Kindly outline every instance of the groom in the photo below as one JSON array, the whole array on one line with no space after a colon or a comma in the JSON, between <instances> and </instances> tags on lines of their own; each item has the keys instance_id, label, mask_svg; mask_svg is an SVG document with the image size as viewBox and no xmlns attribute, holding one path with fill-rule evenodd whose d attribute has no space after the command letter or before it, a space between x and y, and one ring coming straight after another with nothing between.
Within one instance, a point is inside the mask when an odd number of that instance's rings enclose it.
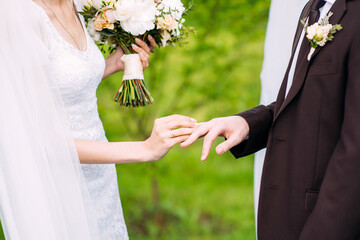
<instances>
[{"instance_id":1,"label":"groom","mask_svg":"<svg viewBox=\"0 0 360 240\"><path fill-rule=\"evenodd\" d=\"M227 140L215 148L219 155L230 149L234 156L238 158L251 154L265 147L267 151L262 178L258 218L258 239L263 240L335 240L360 239L360 61L360 0L312 0L307 4L300 19L308 17L309 26L331 12L330 24L341 24L342 30L334 34L334 40L327 42L325 46L316 48L309 62L308 57L311 46L304 33L303 26L299 24L295 38L292 56L280 90L276 102L267 106L259 106L235 116L215 119L200 125L181 147L187 147L201 136L205 136L203 149L202 160L206 159L213 141L219 136L224 136Z\"/></svg>"}]
</instances>

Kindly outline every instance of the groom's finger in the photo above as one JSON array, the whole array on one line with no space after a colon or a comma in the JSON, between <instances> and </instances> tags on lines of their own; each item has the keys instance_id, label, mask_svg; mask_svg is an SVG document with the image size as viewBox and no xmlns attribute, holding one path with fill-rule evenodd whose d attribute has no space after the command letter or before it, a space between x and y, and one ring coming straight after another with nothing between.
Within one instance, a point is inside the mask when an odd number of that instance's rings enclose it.
<instances>
[{"instance_id":1,"label":"groom's finger","mask_svg":"<svg viewBox=\"0 0 360 240\"><path fill-rule=\"evenodd\" d=\"M237 137L231 136L230 138L220 144L216 147L216 151L218 155L221 155L230 150L231 148L240 143L240 142Z\"/></svg>"},{"instance_id":2,"label":"groom's finger","mask_svg":"<svg viewBox=\"0 0 360 240\"><path fill-rule=\"evenodd\" d=\"M203 148L202 152L201 161L205 161L207 158L211 149L211 147L216 138L221 134L220 129L211 129L207 135L206 135L204 139Z\"/></svg>"},{"instance_id":3,"label":"groom's finger","mask_svg":"<svg viewBox=\"0 0 360 240\"><path fill-rule=\"evenodd\" d=\"M187 140L180 145L181 147L185 148L189 146L193 143L199 138L205 135L210 129L208 125L207 124L203 124L196 128L195 128L193 132Z\"/></svg>"}]
</instances>

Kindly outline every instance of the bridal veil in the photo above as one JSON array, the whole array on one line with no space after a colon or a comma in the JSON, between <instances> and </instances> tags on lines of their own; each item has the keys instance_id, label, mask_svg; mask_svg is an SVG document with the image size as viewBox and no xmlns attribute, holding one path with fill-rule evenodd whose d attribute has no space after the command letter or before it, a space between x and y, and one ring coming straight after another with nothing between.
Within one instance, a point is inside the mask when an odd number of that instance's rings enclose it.
<instances>
[{"instance_id":1,"label":"bridal veil","mask_svg":"<svg viewBox=\"0 0 360 240\"><path fill-rule=\"evenodd\" d=\"M91 201L84 183L75 147L67 126L60 95L57 90L56 83L47 77L46 70L47 59L46 36L42 35L42 25L37 16L32 0L19 0L12 2L5 0L0 0L2 6L8 6L0 15L0 187L0 215L6 238L13 240L35 240L72 239L77 240L98 239L97 220L92 209Z\"/></svg>"}]
</instances>

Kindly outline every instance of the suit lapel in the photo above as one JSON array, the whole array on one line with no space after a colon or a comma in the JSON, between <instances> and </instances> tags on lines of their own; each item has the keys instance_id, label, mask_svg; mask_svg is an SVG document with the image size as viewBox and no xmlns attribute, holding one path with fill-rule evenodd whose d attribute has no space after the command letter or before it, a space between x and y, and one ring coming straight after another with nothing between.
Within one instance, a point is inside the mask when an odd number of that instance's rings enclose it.
<instances>
[{"instance_id":1,"label":"suit lapel","mask_svg":"<svg viewBox=\"0 0 360 240\"><path fill-rule=\"evenodd\" d=\"M302 54L302 56L299 55L299 58L296 67L293 83L290 89L286 98L281 103L277 104L277 108L275 112L274 122L281 113L288 105L294 98L298 93L302 87L306 78L307 73L310 65L312 61L307 61L307 54ZM337 0L332 7L330 11L333 12L333 16L329 19L331 24L338 24L346 11L346 0ZM304 38L301 48L306 48L306 53L309 53L311 47L310 44L306 38ZM282 84L285 85L285 92L282 88L279 93L278 100L282 100L280 94L283 94L282 99L284 99L285 95L286 88L286 84ZM311 59L312 59L320 52L322 48L326 47L326 45L323 47L317 47ZM285 78L286 83L288 79ZM286 75L288 77L288 71ZM301 36L301 30L300 33Z\"/></svg>"},{"instance_id":2,"label":"suit lapel","mask_svg":"<svg viewBox=\"0 0 360 240\"><path fill-rule=\"evenodd\" d=\"M303 25L302 25L300 20L307 17L309 15L312 2L313 1L309 1L304 8L300 16L300 19L298 23L297 29L293 43L291 58L290 59L287 70L285 73L285 75L278 94L275 107L275 117L277 112L279 112L281 106L282 106L285 96L287 85L289 73L293 60L294 56L300 37L303 30Z\"/></svg>"},{"instance_id":3,"label":"suit lapel","mask_svg":"<svg viewBox=\"0 0 360 240\"><path fill-rule=\"evenodd\" d=\"M300 16L299 22L298 23L296 32L295 37L293 44L292 50L292 54L294 54L296 50L297 44L298 43L302 32L304 28L303 24L302 26L301 20L309 16L310 10L311 5L312 1L309 1L304 8Z\"/></svg>"}]
</instances>

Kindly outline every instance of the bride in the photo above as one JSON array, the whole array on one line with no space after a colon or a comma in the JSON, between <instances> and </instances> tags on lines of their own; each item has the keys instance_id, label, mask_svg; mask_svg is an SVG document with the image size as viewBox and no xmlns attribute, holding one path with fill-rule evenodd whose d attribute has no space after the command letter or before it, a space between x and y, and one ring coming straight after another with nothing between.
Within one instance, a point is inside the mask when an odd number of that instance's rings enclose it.
<instances>
[{"instance_id":1,"label":"bride","mask_svg":"<svg viewBox=\"0 0 360 240\"><path fill-rule=\"evenodd\" d=\"M83 18L77 13L76 6L72 0L21 0L16 2L17 10L8 11L0 16L0 77L2 81L0 91L0 111L8 114L0 116L0 216L7 239L128 239L118 189L115 163L144 162L159 160L176 144L185 140L195 126L195 120L184 116L174 115L156 120L150 138L141 142L107 142L102 123L99 117L97 108L96 89L101 80L112 74L124 70L120 58L124 53L119 49L105 59L87 32ZM149 36L150 47L138 38L133 48L140 56L145 69L148 64L150 51L156 46L154 39ZM79 171L78 158L83 165ZM4 5L9 3L5 0L0 0ZM70 137L75 141L67 141Z\"/></svg>"}]
</instances>

